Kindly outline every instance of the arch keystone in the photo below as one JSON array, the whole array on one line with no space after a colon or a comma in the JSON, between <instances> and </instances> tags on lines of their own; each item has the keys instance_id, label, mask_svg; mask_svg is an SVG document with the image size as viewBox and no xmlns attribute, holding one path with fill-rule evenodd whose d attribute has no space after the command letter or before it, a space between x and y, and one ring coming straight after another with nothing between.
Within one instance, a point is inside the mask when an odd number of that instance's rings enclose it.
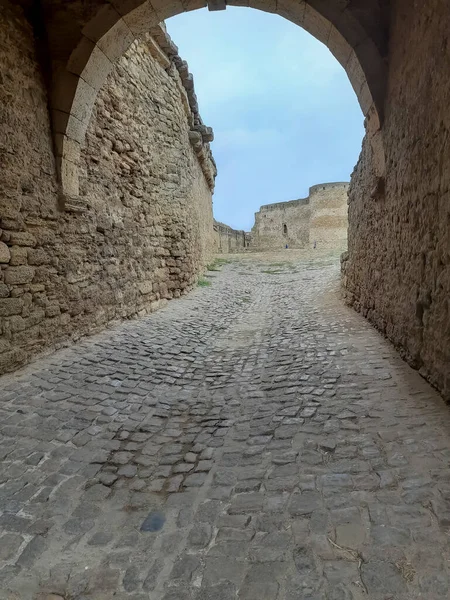
<instances>
[{"instance_id":1,"label":"arch keystone","mask_svg":"<svg viewBox=\"0 0 450 600\"><path fill-rule=\"evenodd\" d=\"M249 0L249 7L271 13L277 13L277 0Z\"/></svg>"},{"instance_id":2,"label":"arch keystone","mask_svg":"<svg viewBox=\"0 0 450 600\"><path fill-rule=\"evenodd\" d=\"M152 0L152 5L156 12L159 18L159 21L162 21L166 19L181 13L185 12L185 8L180 0Z\"/></svg>"},{"instance_id":3,"label":"arch keystone","mask_svg":"<svg viewBox=\"0 0 450 600\"><path fill-rule=\"evenodd\" d=\"M123 19L135 36L140 36L148 32L151 27L157 26L160 20L155 10L150 2L146 1L136 8L123 16Z\"/></svg>"},{"instance_id":4,"label":"arch keystone","mask_svg":"<svg viewBox=\"0 0 450 600\"><path fill-rule=\"evenodd\" d=\"M306 1L299 2L295 2L295 0L277 0L276 5L276 13L285 18L298 25L302 27L304 22L306 9Z\"/></svg>"},{"instance_id":5,"label":"arch keystone","mask_svg":"<svg viewBox=\"0 0 450 600\"><path fill-rule=\"evenodd\" d=\"M207 6L209 11L218 11L225 10L227 5L227 4L226 0L208 0Z\"/></svg>"}]
</instances>

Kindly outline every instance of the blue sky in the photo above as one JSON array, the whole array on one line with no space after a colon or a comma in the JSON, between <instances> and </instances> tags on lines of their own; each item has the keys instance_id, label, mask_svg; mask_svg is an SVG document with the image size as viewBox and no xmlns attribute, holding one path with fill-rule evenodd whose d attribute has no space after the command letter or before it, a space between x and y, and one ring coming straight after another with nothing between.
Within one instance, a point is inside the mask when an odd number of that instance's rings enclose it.
<instances>
[{"instance_id":1,"label":"blue sky","mask_svg":"<svg viewBox=\"0 0 450 600\"><path fill-rule=\"evenodd\" d=\"M328 181L348 181L359 154L364 131L362 113L345 71L325 46L299 27L279 16L248 8L228 7L226 11L210 12L204 9L182 14L167 21L167 29L193 74L202 118L206 125L214 127L215 139L211 146L218 168L215 193L213 198L215 218L235 228L250 230L254 221L254 214L261 205L306 197L310 186Z\"/></svg>"}]
</instances>

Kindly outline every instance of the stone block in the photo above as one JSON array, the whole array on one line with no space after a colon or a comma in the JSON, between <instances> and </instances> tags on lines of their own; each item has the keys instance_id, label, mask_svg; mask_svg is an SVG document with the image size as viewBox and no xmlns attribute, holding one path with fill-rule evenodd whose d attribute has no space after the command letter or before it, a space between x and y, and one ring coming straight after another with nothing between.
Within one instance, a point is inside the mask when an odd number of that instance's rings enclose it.
<instances>
[{"instance_id":1,"label":"stone block","mask_svg":"<svg viewBox=\"0 0 450 600\"><path fill-rule=\"evenodd\" d=\"M9 267L5 272L5 283L9 285L19 285L33 282L32 281L35 273L34 267L24 266L19 266L17 267Z\"/></svg>"},{"instance_id":2,"label":"stone block","mask_svg":"<svg viewBox=\"0 0 450 600\"><path fill-rule=\"evenodd\" d=\"M12 246L10 249L11 256L10 265L13 266L25 265L28 261L28 248L23 246Z\"/></svg>"},{"instance_id":3,"label":"stone block","mask_svg":"<svg viewBox=\"0 0 450 600\"><path fill-rule=\"evenodd\" d=\"M93 88L99 90L105 82L110 72L113 67L113 63L108 56L104 53L102 49L91 40L84 36L83 37L69 59L67 68L70 72L80 76L85 81Z\"/></svg>"},{"instance_id":4,"label":"stone block","mask_svg":"<svg viewBox=\"0 0 450 600\"><path fill-rule=\"evenodd\" d=\"M0 263L9 263L11 258L10 250L6 244L2 242L0 242Z\"/></svg>"},{"instance_id":5,"label":"stone block","mask_svg":"<svg viewBox=\"0 0 450 600\"><path fill-rule=\"evenodd\" d=\"M51 263L51 258L47 252L41 248L33 249L29 248L27 251L28 265L42 265Z\"/></svg>"},{"instance_id":6,"label":"stone block","mask_svg":"<svg viewBox=\"0 0 450 600\"><path fill-rule=\"evenodd\" d=\"M331 52L341 65L345 68L350 58L352 52L352 48L349 45L345 39L337 29L333 26L332 26L329 34L327 46Z\"/></svg>"},{"instance_id":7,"label":"stone block","mask_svg":"<svg viewBox=\"0 0 450 600\"><path fill-rule=\"evenodd\" d=\"M64 98L65 105L70 104L69 109L70 114L74 116L78 121L85 122L89 121L96 98L98 90L90 85L82 79L74 75L70 74L75 80L71 82L70 86L71 86L67 93L72 93L71 98ZM54 108L60 108L60 106L55 103ZM75 88L73 89L74 84L75 84Z\"/></svg>"},{"instance_id":8,"label":"stone block","mask_svg":"<svg viewBox=\"0 0 450 600\"><path fill-rule=\"evenodd\" d=\"M366 81L365 75L358 58L353 50L345 68L351 84L358 98L363 85Z\"/></svg>"},{"instance_id":9,"label":"stone block","mask_svg":"<svg viewBox=\"0 0 450 600\"><path fill-rule=\"evenodd\" d=\"M140 36L148 32L150 28L158 25L160 20L151 3L149 1L142 3L133 10L130 11L123 15L123 19L135 36Z\"/></svg>"},{"instance_id":10,"label":"stone block","mask_svg":"<svg viewBox=\"0 0 450 600\"><path fill-rule=\"evenodd\" d=\"M123 55L133 42L135 38L135 34L130 30L125 20L119 19L97 42L98 47L107 57L113 63Z\"/></svg>"},{"instance_id":11,"label":"stone block","mask_svg":"<svg viewBox=\"0 0 450 600\"><path fill-rule=\"evenodd\" d=\"M22 312L23 306L23 298L2 298L0 301L0 317L8 317L12 315L18 315Z\"/></svg>"},{"instance_id":12,"label":"stone block","mask_svg":"<svg viewBox=\"0 0 450 600\"><path fill-rule=\"evenodd\" d=\"M180 0L151 0L152 5L154 8L161 22L171 17L181 13L185 11L185 8Z\"/></svg>"},{"instance_id":13,"label":"stone block","mask_svg":"<svg viewBox=\"0 0 450 600\"><path fill-rule=\"evenodd\" d=\"M146 281L139 284L139 289L142 295L143 294L144 295L152 293L154 284L150 281Z\"/></svg>"},{"instance_id":14,"label":"stone block","mask_svg":"<svg viewBox=\"0 0 450 600\"><path fill-rule=\"evenodd\" d=\"M37 242L35 236L30 233L26 232L11 232L10 237L10 241L11 245L25 246L29 246L34 247Z\"/></svg>"},{"instance_id":15,"label":"stone block","mask_svg":"<svg viewBox=\"0 0 450 600\"><path fill-rule=\"evenodd\" d=\"M53 109L60 111L68 116L71 112L73 101L77 88L79 80L78 76L65 70L60 70L55 77L55 82L52 88L51 104Z\"/></svg>"},{"instance_id":16,"label":"stone block","mask_svg":"<svg viewBox=\"0 0 450 600\"><path fill-rule=\"evenodd\" d=\"M297 2L294 0L277 0L276 7L276 12L281 16L298 25L303 27L304 20L305 18L306 2L303 1Z\"/></svg>"},{"instance_id":17,"label":"stone block","mask_svg":"<svg viewBox=\"0 0 450 600\"><path fill-rule=\"evenodd\" d=\"M13 316L8 320L8 324L11 332L16 332L24 330L26 327L26 320L20 316L16 315L17 316Z\"/></svg>"},{"instance_id":18,"label":"stone block","mask_svg":"<svg viewBox=\"0 0 450 600\"><path fill-rule=\"evenodd\" d=\"M97 13L96 17L90 20L82 30L83 35L95 43L96 43L106 35L116 24L121 18L121 16L117 10L112 4L109 3L102 6L102 7Z\"/></svg>"},{"instance_id":19,"label":"stone block","mask_svg":"<svg viewBox=\"0 0 450 600\"><path fill-rule=\"evenodd\" d=\"M60 175L60 179L64 195L64 199L65 205L70 204L72 198L77 198L79 195L79 166L65 159L61 158L58 163L58 168ZM66 210L69 207L65 206Z\"/></svg>"}]
</instances>

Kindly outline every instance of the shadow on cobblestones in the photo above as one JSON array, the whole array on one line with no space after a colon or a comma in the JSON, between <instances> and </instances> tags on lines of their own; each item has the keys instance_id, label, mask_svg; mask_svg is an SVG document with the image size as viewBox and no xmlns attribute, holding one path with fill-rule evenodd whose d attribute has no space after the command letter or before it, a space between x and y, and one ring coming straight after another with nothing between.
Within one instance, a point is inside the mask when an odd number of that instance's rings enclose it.
<instances>
[{"instance_id":1,"label":"shadow on cobblestones","mask_svg":"<svg viewBox=\"0 0 450 600\"><path fill-rule=\"evenodd\" d=\"M291 251L277 255L233 257L208 279L212 283L153 315L123 324L38 361L17 373L1 378L0 503L0 599L5 600L126 600L443 600L449 597L448 585L450 506L450 414L440 398L361 317L343 305L339 297L338 258Z\"/></svg>"}]
</instances>

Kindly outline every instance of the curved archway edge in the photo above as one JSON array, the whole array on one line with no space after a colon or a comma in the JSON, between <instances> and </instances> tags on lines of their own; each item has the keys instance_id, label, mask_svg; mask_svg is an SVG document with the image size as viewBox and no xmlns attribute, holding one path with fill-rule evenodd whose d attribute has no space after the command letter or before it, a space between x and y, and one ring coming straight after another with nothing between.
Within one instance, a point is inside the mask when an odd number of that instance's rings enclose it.
<instances>
[{"instance_id":1,"label":"curved archway edge","mask_svg":"<svg viewBox=\"0 0 450 600\"><path fill-rule=\"evenodd\" d=\"M94 16L85 23L75 47L67 52L68 60L57 70L51 100L51 105L55 152L63 200L66 210L73 205L71 201L79 196L78 172L81 149L97 94L117 61L135 40L166 19L181 13L209 6L205 0L113 0L109 2L103 0ZM228 0L227 5L245 6L280 15L303 28L326 45L345 70L358 99L362 111L366 119L366 129L374 151L376 173L383 178L385 166L382 133L383 104L386 84L386 63L375 40L370 37L364 27L354 16L348 8L332 8L331 3L320 0ZM217 3L224 0L210 0L209 9L215 10L226 7Z\"/></svg>"}]
</instances>

